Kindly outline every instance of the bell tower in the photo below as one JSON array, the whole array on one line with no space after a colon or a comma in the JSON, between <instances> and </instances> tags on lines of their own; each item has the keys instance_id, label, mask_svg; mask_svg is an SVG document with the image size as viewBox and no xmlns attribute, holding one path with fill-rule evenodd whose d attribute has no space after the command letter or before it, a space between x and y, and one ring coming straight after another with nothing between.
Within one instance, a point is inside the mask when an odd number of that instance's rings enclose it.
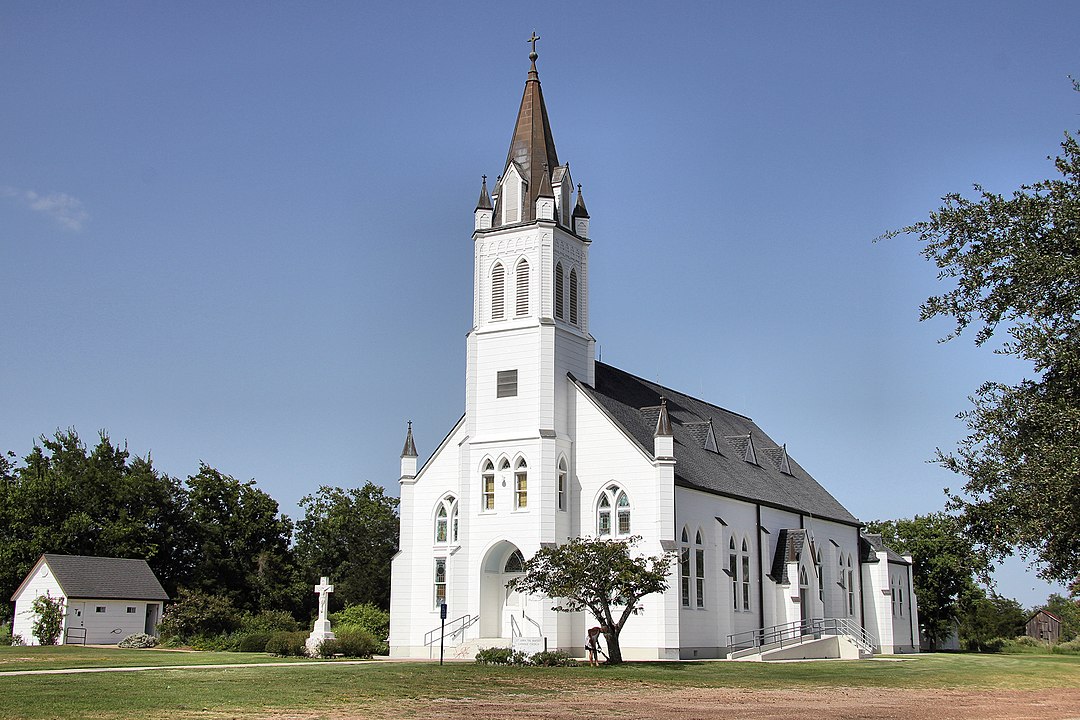
<instances>
[{"instance_id":1,"label":"bell tower","mask_svg":"<svg viewBox=\"0 0 1080 720\"><path fill-rule=\"evenodd\" d=\"M536 65L536 37L534 33L528 75L505 161L497 180L489 186L485 175L474 215L474 306L472 327L468 335L466 418L471 445L508 442L569 443L567 412L567 372L592 385L594 377L595 342L589 332L589 217L578 185L575 191L568 163L559 162Z\"/></svg>"}]
</instances>

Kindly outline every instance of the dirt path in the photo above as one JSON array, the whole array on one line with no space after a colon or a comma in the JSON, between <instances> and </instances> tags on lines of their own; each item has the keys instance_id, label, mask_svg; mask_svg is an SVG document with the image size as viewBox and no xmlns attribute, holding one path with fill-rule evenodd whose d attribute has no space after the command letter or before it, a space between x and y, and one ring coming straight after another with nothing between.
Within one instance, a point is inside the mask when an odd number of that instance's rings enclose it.
<instances>
[{"instance_id":1,"label":"dirt path","mask_svg":"<svg viewBox=\"0 0 1080 720\"><path fill-rule=\"evenodd\" d=\"M497 699L430 701L401 700L390 706L368 706L359 714L329 714L335 720L410 719L527 720L589 720L594 717L629 719L687 720L721 719L726 720L911 720L918 717L945 720L1080 720L1080 690L1030 691L976 691L837 688L810 692L791 690L741 690L708 688L620 690L610 692L594 691L544 697L509 696ZM283 713L269 717L303 720L310 716Z\"/></svg>"}]
</instances>

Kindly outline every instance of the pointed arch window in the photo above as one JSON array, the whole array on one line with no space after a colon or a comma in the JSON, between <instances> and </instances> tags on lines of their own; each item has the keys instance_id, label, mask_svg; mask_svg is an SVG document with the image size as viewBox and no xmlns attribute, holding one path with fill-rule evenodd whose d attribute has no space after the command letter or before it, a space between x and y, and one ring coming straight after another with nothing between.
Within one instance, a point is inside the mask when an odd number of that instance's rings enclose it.
<instances>
[{"instance_id":1,"label":"pointed arch window","mask_svg":"<svg viewBox=\"0 0 1080 720\"><path fill-rule=\"evenodd\" d=\"M483 466L482 475L482 509L490 511L495 509L495 471L494 466L491 460L487 460Z\"/></svg>"},{"instance_id":2,"label":"pointed arch window","mask_svg":"<svg viewBox=\"0 0 1080 720\"><path fill-rule=\"evenodd\" d=\"M505 297L505 271L501 262L496 262L491 274L491 320L500 320L504 319L505 307L504 309Z\"/></svg>"},{"instance_id":3,"label":"pointed arch window","mask_svg":"<svg viewBox=\"0 0 1080 720\"><path fill-rule=\"evenodd\" d=\"M528 501L528 481L527 464L523 458L517 461L515 472L515 509L526 509Z\"/></svg>"},{"instance_id":4,"label":"pointed arch window","mask_svg":"<svg viewBox=\"0 0 1080 720\"><path fill-rule=\"evenodd\" d=\"M632 506L627 493L616 484L611 484L604 490L597 502L597 536L625 536L630 534ZM615 513L614 524L612 514Z\"/></svg>"},{"instance_id":5,"label":"pointed arch window","mask_svg":"<svg viewBox=\"0 0 1080 720\"><path fill-rule=\"evenodd\" d=\"M516 276L515 283L516 301L515 314L519 317L528 315L529 311L529 264L523 257L516 266Z\"/></svg>"},{"instance_id":6,"label":"pointed arch window","mask_svg":"<svg viewBox=\"0 0 1080 720\"><path fill-rule=\"evenodd\" d=\"M576 268L571 268L569 275L569 322L574 325L578 325L578 317L579 313L578 302L578 277L576 272Z\"/></svg>"},{"instance_id":7,"label":"pointed arch window","mask_svg":"<svg viewBox=\"0 0 1080 720\"><path fill-rule=\"evenodd\" d=\"M520 550L514 550L507 559L503 571L506 573L519 573L523 572L524 564L524 559Z\"/></svg>"},{"instance_id":8,"label":"pointed arch window","mask_svg":"<svg viewBox=\"0 0 1080 720\"><path fill-rule=\"evenodd\" d=\"M682 530L680 539L681 543L679 560L681 587L681 601L683 607L690 607L691 603L690 593L691 583L691 559L688 532L685 526Z\"/></svg>"},{"instance_id":9,"label":"pointed arch window","mask_svg":"<svg viewBox=\"0 0 1080 720\"><path fill-rule=\"evenodd\" d=\"M815 567L819 599L824 604L824 591L823 572L822 553L820 548L817 548L815 555Z\"/></svg>"},{"instance_id":10,"label":"pointed arch window","mask_svg":"<svg viewBox=\"0 0 1080 720\"><path fill-rule=\"evenodd\" d=\"M554 311L556 319L561 320L565 319L564 305L565 301L564 296L564 272L561 262L556 265L555 271L554 288Z\"/></svg>"},{"instance_id":11,"label":"pointed arch window","mask_svg":"<svg viewBox=\"0 0 1080 720\"><path fill-rule=\"evenodd\" d=\"M850 554L847 557L847 580L848 602L848 611L850 616L855 616L854 586L854 580L852 558Z\"/></svg>"},{"instance_id":12,"label":"pointed arch window","mask_svg":"<svg viewBox=\"0 0 1080 720\"><path fill-rule=\"evenodd\" d=\"M435 542L441 544L458 542L458 510L456 498L452 495L448 495L440 501L436 509L435 524Z\"/></svg>"},{"instance_id":13,"label":"pointed arch window","mask_svg":"<svg viewBox=\"0 0 1080 720\"><path fill-rule=\"evenodd\" d=\"M733 535L729 537L728 554L728 574L731 580L731 593L733 609L739 610L739 599L738 556L735 537Z\"/></svg>"},{"instance_id":14,"label":"pointed arch window","mask_svg":"<svg viewBox=\"0 0 1080 720\"><path fill-rule=\"evenodd\" d=\"M749 544L747 539L743 538L741 545L740 562L740 568L741 602L743 611L750 611L750 563Z\"/></svg>"},{"instance_id":15,"label":"pointed arch window","mask_svg":"<svg viewBox=\"0 0 1080 720\"><path fill-rule=\"evenodd\" d=\"M567 511L567 481L568 479L567 466L565 458L560 458L557 471L558 479L557 496L558 508L561 511Z\"/></svg>"},{"instance_id":16,"label":"pointed arch window","mask_svg":"<svg viewBox=\"0 0 1080 720\"><path fill-rule=\"evenodd\" d=\"M702 534L700 529L696 532L695 543L695 561L694 565L696 608L705 608L705 552Z\"/></svg>"}]
</instances>

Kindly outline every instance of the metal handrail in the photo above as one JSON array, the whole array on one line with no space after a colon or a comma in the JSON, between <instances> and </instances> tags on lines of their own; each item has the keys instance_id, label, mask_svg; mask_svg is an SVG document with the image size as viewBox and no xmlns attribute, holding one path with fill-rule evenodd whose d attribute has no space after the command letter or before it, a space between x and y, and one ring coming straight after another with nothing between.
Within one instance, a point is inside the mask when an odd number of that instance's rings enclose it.
<instances>
[{"instance_id":1,"label":"metal handrail","mask_svg":"<svg viewBox=\"0 0 1080 720\"><path fill-rule=\"evenodd\" d=\"M847 618L810 618L728 635L728 645L733 651L737 649L741 651L764 648L780 648L805 641L806 637L817 638L828 636L843 635L849 637L863 652L872 653L877 640L863 628Z\"/></svg>"},{"instance_id":2,"label":"metal handrail","mask_svg":"<svg viewBox=\"0 0 1080 720\"><path fill-rule=\"evenodd\" d=\"M512 638L520 637L523 636L516 620L516 616L512 615L510 616L511 626Z\"/></svg>"},{"instance_id":3,"label":"metal handrail","mask_svg":"<svg viewBox=\"0 0 1080 720\"><path fill-rule=\"evenodd\" d=\"M424 645L429 646L447 637L453 640L457 636L462 633L479 619L479 615L474 617L469 614L466 614L428 632L424 637Z\"/></svg>"},{"instance_id":4,"label":"metal handrail","mask_svg":"<svg viewBox=\"0 0 1080 720\"><path fill-rule=\"evenodd\" d=\"M76 628L65 628L65 635L64 644L73 644L69 642L71 634L77 632L81 632L82 634L81 641L82 639L82 645L86 645L87 632L85 627L80 627Z\"/></svg>"},{"instance_id":5,"label":"metal handrail","mask_svg":"<svg viewBox=\"0 0 1080 720\"><path fill-rule=\"evenodd\" d=\"M542 627L538 622L526 614L524 610L522 610L522 617L529 622L536 628L538 633L537 637L543 637L544 635Z\"/></svg>"}]
</instances>

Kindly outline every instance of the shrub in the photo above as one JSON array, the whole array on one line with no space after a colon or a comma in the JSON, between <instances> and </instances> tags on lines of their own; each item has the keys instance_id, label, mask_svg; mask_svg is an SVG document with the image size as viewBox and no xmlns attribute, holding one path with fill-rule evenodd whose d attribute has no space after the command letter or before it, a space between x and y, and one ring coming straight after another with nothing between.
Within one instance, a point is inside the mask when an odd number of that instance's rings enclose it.
<instances>
[{"instance_id":1,"label":"shrub","mask_svg":"<svg viewBox=\"0 0 1080 720\"><path fill-rule=\"evenodd\" d=\"M545 667L575 667L578 665L577 661L566 652L560 650L537 652L529 658L530 664Z\"/></svg>"},{"instance_id":2,"label":"shrub","mask_svg":"<svg viewBox=\"0 0 1080 720\"><path fill-rule=\"evenodd\" d=\"M305 643L308 633L300 632L289 632L279 631L271 634L265 646L265 651L271 654L284 657L291 656L305 656L307 653Z\"/></svg>"},{"instance_id":3,"label":"shrub","mask_svg":"<svg viewBox=\"0 0 1080 720\"><path fill-rule=\"evenodd\" d=\"M388 636L390 619L389 614L370 602L345 607L342 611L330 615L329 619L334 627L340 626L359 627L365 629L378 640L382 641Z\"/></svg>"},{"instance_id":4,"label":"shrub","mask_svg":"<svg viewBox=\"0 0 1080 720\"><path fill-rule=\"evenodd\" d=\"M12 627L7 622L3 622L0 626L0 646L8 646L13 644L12 639L13 641Z\"/></svg>"},{"instance_id":5,"label":"shrub","mask_svg":"<svg viewBox=\"0 0 1080 720\"><path fill-rule=\"evenodd\" d=\"M1018 636L1013 642L1017 645L1024 647L1043 647L1046 645L1035 638L1025 635Z\"/></svg>"},{"instance_id":6,"label":"shrub","mask_svg":"<svg viewBox=\"0 0 1080 720\"><path fill-rule=\"evenodd\" d=\"M158 640L155 636L143 633L134 633L126 637L118 643L118 647L123 648L152 648L158 645Z\"/></svg>"},{"instance_id":7,"label":"shrub","mask_svg":"<svg viewBox=\"0 0 1080 720\"><path fill-rule=\"evenodd\" d=\"M280 610L263 610L257 614L245 613L239 617L238 629L244 634L271 633L278 631L294 632L302 629L299 624L290 613Z\"/></svg>"},{"instance_id":8,"label":"shrub","mask_svg":"<svg viewBox=\"0 0 1080 720\"><path fill-rule=\"evenodd\" d=\"M35 617L32 627L32 632L41 645L56 645L61 634L65 612L63 598L53 598L48 593L35 598L32 604L32 611Z\"/></svg>"},{"instance_id":9,"label":"shrub","mask_svg":"<svg viewBox=\"0 0 1080 720\"><path fill-rule=\"evenodd\" d=\"M268 632L255 632L243 636L240 641L237 648L238 652L266 652L267 645L272 633Z\"/></svg>"},{"instance_id":10,"label":"shrub","mask_svg":"<svg viewBox=\"0 0 1080 720\"><path fill-rule=\"evenodd\" d=\"M368 630L358 627L345 627L335 631L336 654L340 654L347 657L370 658L380 649L381 643Z\"/></svg>"},{"instance_id":11,"label":"shrub","mask_svg":"<svg viewBox=\"0 0 1080 720\"><path fill-rule=\"evenodd\" d=\"M526 653L519 651L514 651L510 648L498 647L481 649L475 656L476 663L487 665L523 665L527 663Z\"/></svg>"},{"instance_id":12,"label":"shrub","mask_svg":"<svg viewBox=\"0 0 1080 720\"><path fill-rule=\"evenodd\" d=\"M167 608L159 626L163 635L174 636L187 642L199 636L210 636L231 632L239 628L241 617L228 598L199 591L180 589L177 601Z\"/></svg>"},{"instance_id":13,"label":"shrub","mask_svg":"<svg viewBox=\"0 0 1080 720\"><path fill-rule=\"evenodd\" d=\"M1080 637L1066 642L1062 642L1052 646L1051 651L1057 654L1080 654Z\"/></svg>"}]
</instances>

